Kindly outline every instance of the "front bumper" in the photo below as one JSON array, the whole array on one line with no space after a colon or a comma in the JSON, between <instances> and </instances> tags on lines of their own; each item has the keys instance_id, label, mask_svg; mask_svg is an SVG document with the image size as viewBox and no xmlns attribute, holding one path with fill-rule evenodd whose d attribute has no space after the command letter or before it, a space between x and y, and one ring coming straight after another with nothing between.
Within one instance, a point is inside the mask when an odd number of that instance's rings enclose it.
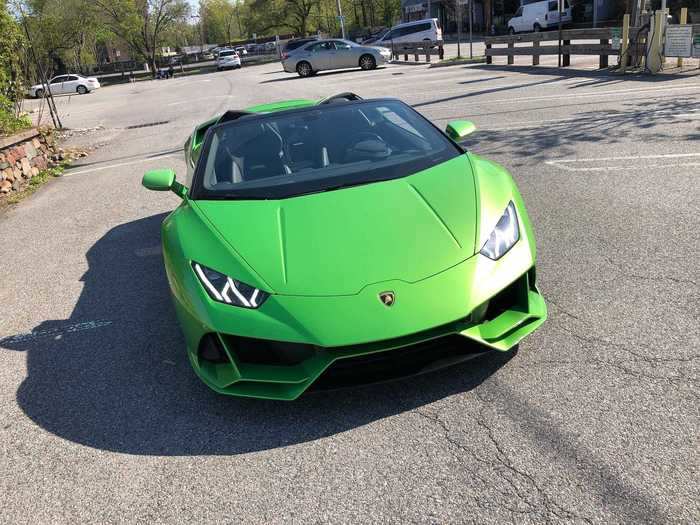
<instances>
[{"instance_id":1,"label":"front bumper","mask_svg":"<svg viewBox=\"0 0 700 525\"><path fill-rule=\"evenodd\" d=\"M307 390L328 370L336 366L352 367L353 361L390 351L400 358L403 352L411 352L421 345L426 347L424 352L435 352L438 357L444 355L434 349L447 342L454 347L467 346L467 339L494 350L507 351L540 326L546 319L547 311L544 299L536 288L534 267L518 267L529 262L529 257L508 257L515 264L503 278L506 260L495 263L481 256L476 256L440 274L416 283L393 281L369 286L355 296L320 297L273 296L257 311L210 303L203 309L189 302L189 294L180 295L182 288L173 287L176 311L186 337L189 357L196 374L215 391L231 395L292 401ZM389 309L377 299L377 293L388 289L396 292L396 303ZM220 360L208 358L203 346L214 344L218 349ZM452 295L442 301L431 296L442 291ZM513 249L527 249L525 242ZM466 294L456 294L461 285Z\"/></svg>"}]
</instances>

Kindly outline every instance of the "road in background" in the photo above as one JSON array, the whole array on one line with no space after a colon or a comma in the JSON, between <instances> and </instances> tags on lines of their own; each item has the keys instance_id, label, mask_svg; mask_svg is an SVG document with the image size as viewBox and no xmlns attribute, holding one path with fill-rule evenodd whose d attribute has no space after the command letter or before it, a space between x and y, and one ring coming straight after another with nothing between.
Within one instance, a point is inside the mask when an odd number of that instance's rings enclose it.
<instances>
[{"instance_id":1,"label":"road in background","mask_svg":"<svg viewBox=\"0 0 700 525\"><path fill-rule=\"evenodd\" d=\"M96 145L94 153L34 196L0 216L3 271L0 292L0 455L3 522L182 521L525 522L694 522L700 514L698 369L700 340L697 255L700 242L700 83L697 75L622 78L593 71L477 65L436 69L405 65L376 70L323 73L307 80L283 73L273 64L236 71L110 87L86 96L56 98L74 145ZM550 319L513 354L497 353L433 374L381 385L308 395L291 404L220 397L207 389L191 371L170 302L159 247L159 225L179 201L175 195L145 191L139 184L144 169L169 166L184 174L181 146L193 125L225 110L280 99L323 96L350 90L364 97L399 96L442 128L451 119L473 119L479 130L466 145L509 168L524 196L538 239L538 283L550 307Z\"/></svg>"}]
</instances>

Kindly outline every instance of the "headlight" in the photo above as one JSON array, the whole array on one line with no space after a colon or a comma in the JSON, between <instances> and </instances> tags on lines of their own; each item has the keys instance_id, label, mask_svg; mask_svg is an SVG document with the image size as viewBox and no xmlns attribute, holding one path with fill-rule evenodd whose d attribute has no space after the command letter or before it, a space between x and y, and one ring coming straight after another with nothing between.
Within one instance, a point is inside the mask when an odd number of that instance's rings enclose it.
<instances>
[{"instance_id":1,"label":"headlight","mask_svg":"<svg viewBox=\"0 0 700 525\"><path fill-rule=\"evenodd\" d=\"M497 260L503 256L519 239L519 228L517 216L514 204L511 200L480 252L483 255L493 260Z\"/></svg>"},{"instance_id":2,"label":"headlight","mask_svg":"<svg viewBox=\"0 0 700 525\"><path fill-rule=\"evenodd\" d=\"M258 308L267 298L269 294L263 291L234 279L197 263L192 261L193 269L210 297L215 301L230 305L253 309Z\"/></svg>"}]
</instances>

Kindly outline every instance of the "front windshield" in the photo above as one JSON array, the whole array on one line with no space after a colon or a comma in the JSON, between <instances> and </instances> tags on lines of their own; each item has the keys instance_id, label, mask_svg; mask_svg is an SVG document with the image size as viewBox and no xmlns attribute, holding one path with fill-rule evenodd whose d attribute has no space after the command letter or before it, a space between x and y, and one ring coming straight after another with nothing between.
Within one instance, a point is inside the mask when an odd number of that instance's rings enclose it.
<instances>
[{"instance_id":1,"label":"front windshield","mask_svg":"<svg viewBox=\"0 0 700 525\"><path fill-rule=\"evenodd\" d=\"M331 104L300 110L242 117L238 120L217 126L209 135L195 178L192 197L204 199L276 199L406 176L443 162L460 154L461 150L415 111L396 99L363 102Z\"/></svg>"}]
</instances>

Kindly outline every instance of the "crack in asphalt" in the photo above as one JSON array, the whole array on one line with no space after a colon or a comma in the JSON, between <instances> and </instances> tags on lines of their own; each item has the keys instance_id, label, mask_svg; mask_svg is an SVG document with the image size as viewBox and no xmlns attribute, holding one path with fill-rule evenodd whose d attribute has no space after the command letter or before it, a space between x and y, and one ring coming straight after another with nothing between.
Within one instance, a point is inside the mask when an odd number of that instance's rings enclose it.
<instances>
[{"instance_id":1,"label":"crack in asphalt","mask_svg":"<svg viewBox=\"0 0 700 525\"><path fill-rule=\"evenodd\" d=\"M553 518L570 520L575 519L591 524L590 519L565 508L554 500L541 486L534 477L526 471L516 467L494 435L493 429L487 422L484 412L486 404L482 397L474 392L481 405L478 417L471 416L477 425L484 430L486 435L496 451L494 458L497 464L478 455L471 449L452 437L450 428L444 420L439 417L438 413L432 413L419 409L414 410L418 415L440 427L444 438L452 447L467 453L476 461L489 469L508 485L513 491L509 493L503 491L497 486L498 492L506 496L515 495L521 503L526 505L528 509L516 508L500 502L500 506L510 512L521 515L527 514L551 523ZM536 493L535 502L524 493L515 480L519 480L534 489ZM494 486L491 481L487 480L476 472L471 472L487 486ZM476 498L477 507L484 508L483 503ZM505 474L502 469L511 473L513 479ZM461 462L465 459L461 456L455 455Z\"/></svg>"},{"instance_id":2,"label":"crack in asphalt","mask_svg":"<svg viewBox=\"0 0 700 525\"><path fill-rule=\"evenodd\" d=\"M635 371L624 366L624 362L641 363L656 367L660 364L683 363L689 363L700 359L700 355L693 355L685 357L659 357L636 352L630 348L633 343L617 343L601 337L583 335L559 322L555 318L551 320L555 327L566 333L583 344L593 346L600 345L619 349L635 358L624 361L618 361L589 357L588 360L595 363L612 366L630 375L652 379L676 382L697 382L691 377L680 375L671 376L665 375L658 375ZM549 299L549 303L562 313L582 323L584 320L566 310L553 300ZM654 351L653 347L639 343L634 344L639 347Z\"/></svg>"},{"instance_id":3,"label":"crack in asphalt","mask_svg":"<svg viewBox=\"0 0 700 525\"><path fill-rule=\"evenodd\" d=\"M605 254L601 253L602 258L612 266L614 267L625 277L638 280L650 281L667 280L679 284L690 284L697 287L698 283L690 279L679 278L668 275L663 275L647 276L630 272L629 269L618 263L613 259Z\"/></svg>"}]
</instances>

